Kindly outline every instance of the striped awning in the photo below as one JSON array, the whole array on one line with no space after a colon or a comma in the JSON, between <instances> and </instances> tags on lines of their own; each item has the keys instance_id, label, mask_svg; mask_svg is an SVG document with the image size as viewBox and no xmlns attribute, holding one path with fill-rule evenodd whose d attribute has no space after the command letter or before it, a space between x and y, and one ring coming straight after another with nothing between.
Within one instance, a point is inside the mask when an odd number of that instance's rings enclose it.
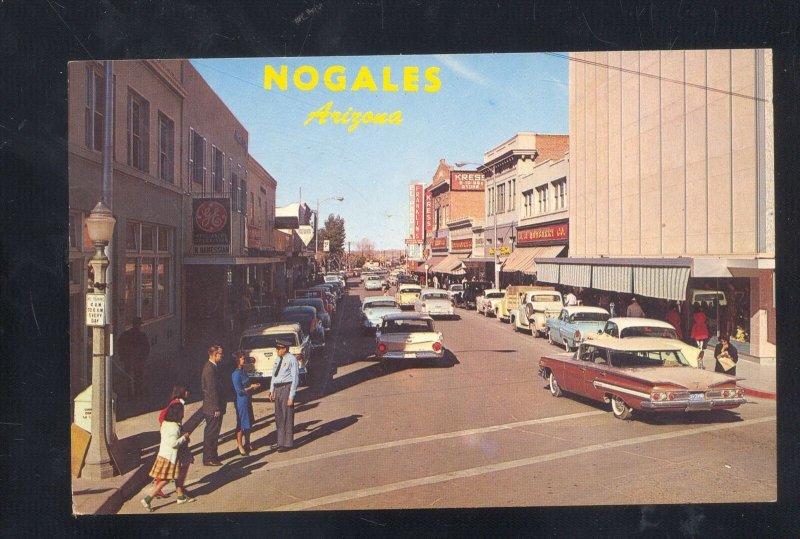
<instances>
[{"instance_id":1,"label":"striped awning","mask_svg":"<svg viewBox=\"0 0 800 539\"><path fill-rule=\"evenodd\" d=\"M690 267L633 267L633 293L643 296L671 300L685 300L686 292L690 271Z\"/></svg>"},{"instance_id":2,"label":"striped awning","mask_svg":"<svg viewBox=\"0 0 800 539\"><path fill-rule=\"evenodd\" d=\"M593 288L597 289L617 292L632 293L632 266L596 265L593 268L592 283L593 281Z\"/></svg>"},{"instance_id":3,"label":"striped awning","mask_svg":"<svg viewBox=\"0 0 800 539\"><path fill-rule=\"evenodd\" d=\"M556 284L559 282L559 271L560 265L555 263L537 263L537 282L542 282Z\"/></svg>"},{"instance_id":4,"label":"striped awning","mask_svg":"<svg viewBox=\"0 0 800 539\"><path fill-rule=\"evenodd\" d=\"M537 274L537 265L534 259L537 257L556 257L564 250L565 246L545 246L541 247L518 247L507 259L501 270L503 272L509 273L516 272L521 272L532 275Z\"/></svg>"},{"instance_id":5,"label":"striped awning","mask_svg":"<svg viewBox=\"0 0 800 539\"><path fill-rule=\"evenodd\" d=\"M461 255L449 254L435 266L432 266L429 271L433 273L440 273L456 275L461 275L465 274L465 270L463 268L463 261L468 255Z\"/></svg>"},{"instance_id":6,"label":"striped awning","mask_svg":"<svg viewBox=\"0 0 800 539\"><path fill-rule=\"evenodd\" d=\"M418 273L424 274L426 272L425 267L425 263L427 262L428 266L428 271L430 272L432 268L442 261L445 257L441 256L442 257L431 257L425 262L421 263L414 271Z\"/></svg>"},{"instance_id":7,"label":"striped awning","mask_svg":"<svg viewBox=\"0 0 800 539\"><path fill-rule=\"evenodd\" d=\"M562 284L576 287L587 288L591 287L592 275L592 266L587 264L563 264L561 267L559 281Z\"/></svg>"}]
</instances>

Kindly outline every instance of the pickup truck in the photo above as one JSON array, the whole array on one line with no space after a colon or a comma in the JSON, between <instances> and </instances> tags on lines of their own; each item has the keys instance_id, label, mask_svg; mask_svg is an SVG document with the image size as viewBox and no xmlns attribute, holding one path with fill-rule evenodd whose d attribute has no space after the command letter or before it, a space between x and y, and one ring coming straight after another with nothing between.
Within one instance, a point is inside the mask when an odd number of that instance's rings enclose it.
<instances>
[{"instance_id":1,"label":"pickup truck","mask_svg":"<svg viewBox=\"0 0 800 539\"><path fill-rule=\"evenodd\" d=\"M496 316L497 311L497 307L505 294L504 290L494 289L493 288L484 290L483 295L476 297L476 308L477 312L482 314L485 316Z\"/></svg>"},{"instance_id":2,"label":"pickup truck","mask_svg":"<svg viewBox=\"0 0 800 539\"><path fill-rule=\"evenodd\" d=\"M487 281L470 281L464 284L464 291L462 295L462 302L461 306L467 309L472 309L476 308L476 298L484 293L483 291L492 287L492 283Z\"/></svg>"},{"instance_id":3,"label":"pickup truck","mask_svg":"<svg viewBox=\"0 0 800 539\"><path fill-rule=\"evenodd\" d=\"M538 289L526 292L518 308L512 313L514 330L529 330L533 336L539 337L546 334L547 324L547 318L558 317L564 305L561 293L549 287L543 287Z\"/></svg>"},{"instance_id":4,"label":"pickup truck","mask_svg":"<svg viewBox=\"0 0 800 539\"><path fill-rule=\"evenodd\" d=\"M534 290L545 288L541 286L525 285L510 285L505 290L505 295L500 301L497 306L496 315L500 321L513 323L512 314L519 306L521 300L524 300L525 293Z\"/></svg>"}]
</instances>

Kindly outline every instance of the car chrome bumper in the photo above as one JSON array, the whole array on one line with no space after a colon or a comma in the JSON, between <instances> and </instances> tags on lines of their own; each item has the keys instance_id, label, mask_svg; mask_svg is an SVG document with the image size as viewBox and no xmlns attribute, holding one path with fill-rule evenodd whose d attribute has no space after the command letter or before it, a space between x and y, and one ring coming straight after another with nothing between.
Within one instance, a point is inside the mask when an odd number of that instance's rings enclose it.
<instances>
[{"instance_id":1,"label":"car chrome bumper","mask_svg":"<svg viewBox=\"0 0 800 539\"><path fill-rule=\"evenodd\" d=\"M654 410L674 408L675 409L682 409L686 411L695 411L710 410L715 408L739 406L747 402L745 398L735 398L733 399L718 399L699 401L690 401L687 399L668 401L660 401L656 402L648 401L643 401L640 405L642 409Z\"/></svg>"},{"instance_id":2,"label":"car chrome bumper","mask_svg":"<svg viewBox=\"0 0 800 539\"><path fill-rule=\"evenodd\" d=\"M414 352L410 353L398 352L388 352L378 357L384 359L438 359L444 356L443 350L440 352Z\"/></svg>"}]
</instances>

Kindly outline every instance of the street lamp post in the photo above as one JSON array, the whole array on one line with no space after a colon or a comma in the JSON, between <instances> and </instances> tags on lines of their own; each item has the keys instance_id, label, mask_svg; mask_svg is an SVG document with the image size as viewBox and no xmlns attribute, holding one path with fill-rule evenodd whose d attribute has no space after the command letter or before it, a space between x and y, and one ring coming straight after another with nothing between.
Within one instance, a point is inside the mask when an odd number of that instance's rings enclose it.
<instances>
[{"instance_id":1,"label":"street lamp post","mask_svg":"<svg viewBox=\"0 0 800 539\"><path fill-rule=\"evenodd\" d=\"M106 379L106 356L108 352L108 329L105 312L111 307L106 302L106 270L110 263L104 251L113 237L113 232L116 221L111 212L103 203L99 202L92 211L86 222L88 234L96 249L94 257L90 261L94 275L93 288L100 293L91 292L87 293L87 325L92 325L92 391L91 436L84 471L85 476L90 479L105 479L113 476L114 472L108 445L108 434L106 426L106 416L109 411L106 405L106 395L109 390Z\"/></svg>"},{"instance_id":2,"label":"street lamp post","mask_svg":"<svg viewBox=\"0 0 800 539\"><path fill-rule=\"evenodd\" d=\"M494 235L493 245L494 259L494 283L495 289L500 289L500 273L498 249L497 224L497 204L496 181L496 164L491 165L492 177L492 186L494 189L492 206ZM484 164L473 162L457 162L454 164L458 167L462 167L466 165L477 165L475 166L486 168Z\"/></svg>"},{"instance_id":3,"label":"street lamp post","mask_svg":"<svg viewBox=\"0 0 800 539\"><path fill-rule=\"evenodd\" d=\"M315 222L315 228L314 232L315 242L315 264L317 260L318 246L318 227L319 211L320 203L330 200L335 200L341 203L345 198L340 196L338 197L329 197L321 199L316 199Z\"/></svg>"}]
</instances>

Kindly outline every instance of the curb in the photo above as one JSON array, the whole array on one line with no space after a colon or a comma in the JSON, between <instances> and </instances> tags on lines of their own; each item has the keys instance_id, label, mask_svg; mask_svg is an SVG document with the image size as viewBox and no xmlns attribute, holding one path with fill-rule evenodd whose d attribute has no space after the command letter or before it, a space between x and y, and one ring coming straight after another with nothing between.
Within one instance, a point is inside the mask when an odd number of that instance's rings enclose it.
<instances>
[{"instance_id":1,"label":"curb","mask_svg":"<svg viewBox=\"0 0 800 539\"><path fill-rule=\"evenodd\" d=\"M760 398L774 400L776 399L776 393L772 393L765 391L747 388L745 386L745 395Z\"/></svg>"}]
</instances>

